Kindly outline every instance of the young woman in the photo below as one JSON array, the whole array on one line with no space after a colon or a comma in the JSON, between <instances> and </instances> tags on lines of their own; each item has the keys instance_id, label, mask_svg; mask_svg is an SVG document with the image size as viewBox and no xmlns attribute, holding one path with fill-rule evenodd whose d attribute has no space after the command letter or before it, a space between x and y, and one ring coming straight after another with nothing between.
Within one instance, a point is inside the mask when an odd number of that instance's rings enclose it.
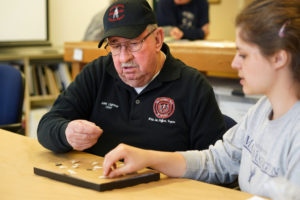
<instances>
[{"instance_id":1,"label":"young woman","mask_svg":"<svg viewBox=\"0 0 300 200\"><path fill-rule=\"evenodd\" d=\"M230 183L238 177L241 190L251 193L276 199L299 199L300 182L300 45L300 0L255 0L236 17L236 40L237 52L231 66L237 70L245 94L261 94L265 95L249 111L242 121L228 131L221 140L210 146L208 150L200 151L174 152L163 152L144 150L122 144L117 147L105 156L104 165L104 176L113 177L138 170L145 167L151 167L169 176L190 178L211 183ZM114 163L120 159L124 160L124 167L113 169Z\"/></svg>"}]
</instances>

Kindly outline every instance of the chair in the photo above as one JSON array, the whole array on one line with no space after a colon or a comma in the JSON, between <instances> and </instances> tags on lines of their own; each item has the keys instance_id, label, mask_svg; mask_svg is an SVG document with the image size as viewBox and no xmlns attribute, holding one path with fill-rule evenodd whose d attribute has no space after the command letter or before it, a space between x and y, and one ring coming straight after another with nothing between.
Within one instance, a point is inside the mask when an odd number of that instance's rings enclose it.
<instances>
[{"instance_id":1,"label":"chair","mask_svg":"<svg viewBox=\"0 0 300 200\"><path fill-rule=\"evenodd\" d=\"M22 134L24 134L24 131L22 127L22 114L24 97L25 83L25 79L23 73L19 70L13 67L14 66L0 64L0 128L3 129Z\"/></svg>"},{"instance_id":2,"label":"chair","mask_svg":"<svg viewBox=\"0 0 300 200\"><path fill-rule=\"evenodd\" d=\"M223 113L223 117L226 125L226 130L230 129L232 127L236 124L238 123L232 118L224 114Z\"/></svg>"},{"instance_id":3,"label":"chair","mask_svg":"<svg viewBox=\"0 0 300 200\"><path fill-rule=\"evenodd\" d=\"M223 113L223 117L226 125L226 131L228 130L236 124L238 123L232 118L224 114ZM234 182L227 184L218 184L221 186L234 189L239 190L238 177Z\"/></svg>"}]
</instances>

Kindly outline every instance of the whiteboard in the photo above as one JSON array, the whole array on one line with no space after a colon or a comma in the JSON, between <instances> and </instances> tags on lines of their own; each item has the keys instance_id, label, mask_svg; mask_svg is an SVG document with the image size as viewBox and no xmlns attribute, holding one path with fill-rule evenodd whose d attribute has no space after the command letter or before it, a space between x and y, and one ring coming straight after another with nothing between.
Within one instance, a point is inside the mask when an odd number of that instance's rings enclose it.
<instances>
[{"instance_id":1,"label":"whiteboard","mask_svg":"<svg viewBox=\"0 0 300 200\"><path fill-rule=\"evenodd\" d=\"M0 0L0 43L20 43L24 42L29 44L36 42L48 42L48 0Z\"/></svg>"}]
</instances>

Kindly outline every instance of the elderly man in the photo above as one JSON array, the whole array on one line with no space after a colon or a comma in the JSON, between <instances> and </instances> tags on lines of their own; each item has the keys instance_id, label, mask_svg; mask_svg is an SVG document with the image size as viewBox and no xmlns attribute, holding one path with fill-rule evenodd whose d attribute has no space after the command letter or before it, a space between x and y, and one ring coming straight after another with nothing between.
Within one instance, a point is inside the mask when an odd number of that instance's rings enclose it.
<instances>
[{"instance_id":1,"label":"elderly man","mask_svg":"<svg viewBox=\"0 0 300 200\"><path fill-rule=\"evenodd\" d=\"M110 5L103 18L105 32L100 42L99 47L106 41L105 48L111 52L106 56L100 57L88 64L64 92L58 98L50 111L43 116L38 127L38 138L40 143L47 148L55 152L66 152L72 150L84 151L103 156L120 143L126 143L137 147L156 150L171 151L198 149L204 149L221 137L225 130L225 124L215 99L212 88L202 74L196 70L186 65L172 56L167 45L162 42L164 38L162 29L157 27L155 15L146 0L120 0Z\"/></svg>"}]
</instances>

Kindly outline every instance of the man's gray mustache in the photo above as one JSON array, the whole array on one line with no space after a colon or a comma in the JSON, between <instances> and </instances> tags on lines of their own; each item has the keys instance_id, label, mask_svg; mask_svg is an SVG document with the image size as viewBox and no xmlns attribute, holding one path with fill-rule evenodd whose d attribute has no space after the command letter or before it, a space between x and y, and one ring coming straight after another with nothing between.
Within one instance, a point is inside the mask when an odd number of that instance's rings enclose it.
<instances>
[{"instance_id":1,"label":"man's gray mustache","mask_svg":"<svg viewBox=\"0 0 300 200\"><path fill-rule=\"evenodd\" d=\"M137 67L139 66L135 63L131 62L127 63L123 63L122 62L121 67Z\"/></svg>"}]
</instances>

